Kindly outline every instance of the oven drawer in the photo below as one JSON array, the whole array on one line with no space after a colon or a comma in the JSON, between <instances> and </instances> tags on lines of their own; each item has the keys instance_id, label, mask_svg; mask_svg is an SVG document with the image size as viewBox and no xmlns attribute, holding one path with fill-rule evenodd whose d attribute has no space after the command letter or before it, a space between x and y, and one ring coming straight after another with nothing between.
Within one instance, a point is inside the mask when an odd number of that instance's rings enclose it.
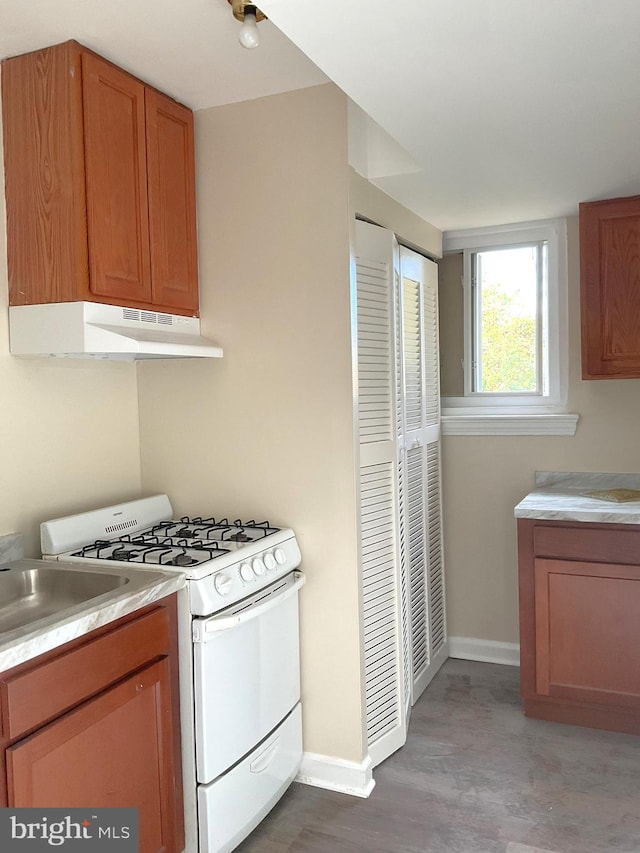
<instances>
[{"instance_id":1,"label":"oven drawer","mask_svg":"<svg viewBox=\"0 0 640 853\"><path fill-rule=\"evenodd\" d=\"M298 611L298 590L304 579L298 572L294 572L279 581L212 617L193 621L196 762L198 783L209 783L248 753L280 723L297 703L300 695Z\"/></svg>"},{"instance_id":2,"label":"oven drawer","mask_svg":"<svg viewBox=\"0 0 640 853\"><path fill-rule=\"evenodd\" d=\"M200 853L229 853L252 831L278 801L297 773L302 757L301 711L299 703L287 718L270 736L242 761L214 782L198 788L199 831L200 835Z\"/></svg>"}]
</instances>

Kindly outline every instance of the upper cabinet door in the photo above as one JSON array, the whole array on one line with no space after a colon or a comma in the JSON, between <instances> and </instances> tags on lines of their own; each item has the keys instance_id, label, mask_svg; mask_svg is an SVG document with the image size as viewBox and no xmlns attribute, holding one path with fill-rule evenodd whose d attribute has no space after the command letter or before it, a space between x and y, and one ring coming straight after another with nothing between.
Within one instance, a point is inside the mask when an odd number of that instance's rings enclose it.
<instances>
[{"instance_id":1,"label":"upper cabinet door","mask_svg":"<svg viewBox=\"0 0 640 853\"><path fill-rule=\"evenodd\" d=\"M145 87L141 82L92 54L84 53L82 57L87 213L90 268L90 290L98 296L148 303L152 301L149 243L145 125Z\"/></svg>"},{"instance_id":2,"label":"upper cabinet door","mask_svg":"<svg viewBox=\"0 0 640 853\"><path fill-rule=\"evenodd\" d=\"M640 378L640 195L639 196L580 204L580 243L582 334L582 374L584 379L609 378Z\"/></svg>"},{"instance_id":3,"label":"upper cabinet door","mask_svg":"<svg viewBox=\"0 0 640 853\"><path fill-rule=\"evenodd\" d=\"M182 308L196 314L198 309L198 290L193 117L191 111L153 89L146 88L146 132L151 264L154 303Z\"/></svg>"},{"instance_id":4,"label":"upper cabinet door","mask_svg":"<svg viewBox=\"0 0 640 853\"><path fill-rule=\"evenodd\" d=\"M10 305L20 305L67 301L88 296L88 255L86 229L84 146L82 119L81 62L79 47L74 41L2 61L2 111L3 121L8 272Z\"/></svg>"}]
</instances>

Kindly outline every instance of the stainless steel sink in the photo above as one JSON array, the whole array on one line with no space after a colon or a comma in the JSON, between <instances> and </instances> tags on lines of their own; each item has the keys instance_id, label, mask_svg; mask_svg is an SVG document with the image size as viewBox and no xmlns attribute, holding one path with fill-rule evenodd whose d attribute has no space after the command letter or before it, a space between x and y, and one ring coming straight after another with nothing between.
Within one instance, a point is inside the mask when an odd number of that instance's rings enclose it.
<instances>
[{"instance_id":1,"label":"stainless steel sink","mask_svg":"<svg viewBox=\"0 0 640 853\"><path fill-rule=\"evenodd\" d=\"M41 559L23 558L0 565L0 673L22 663L185 588L186 580L182 574L142 566L96 565L79 562L45 561Z\"/></svg>"},{"instance_id":2,"label":"stainless steel sink","mask_svg":"<svg viewBox=\"0 0 640 853\"><path fill-rule=\"evenodd\" d=\"M15 565L0 572L0 634L29 626L52 615L62 614L105 593L111 592L129 583L129 578L125 576L100 572L77 570L67 570L55 567L22 568Z\"/></svg>"}]
</instances>

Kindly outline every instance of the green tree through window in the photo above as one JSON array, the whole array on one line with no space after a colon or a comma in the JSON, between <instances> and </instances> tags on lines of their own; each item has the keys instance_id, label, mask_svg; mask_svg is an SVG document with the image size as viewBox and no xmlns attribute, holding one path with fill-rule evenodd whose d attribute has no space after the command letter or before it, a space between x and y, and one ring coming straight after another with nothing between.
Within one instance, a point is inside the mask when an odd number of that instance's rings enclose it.
<instances>
[{"instance_id":1,"label":"green tree through window","mask_svg":"<svg viewBox=\"0 0 640 853\"><path fill-rule=\"evenodd\" d=\"M503 392L536 391L536 328L535 319L530 312L526 313L519 306L519 300L508 294L496 282L483 285L482 294L481 353L482 363L482 392Z\"/></svg>"},{"instance_id":2,"label":"green tree through window","mask_svg":"<svg viewBox=\"0 0 640 853\"><path fill-rule=\"evenodd\" d=\"M473 390L480 393L539 393L541 356L539 336L539 314L544 292L544 244L537 243L525 245L484 250L473 253L474 332L473 355Z\"/></svg>"}]
</instances>

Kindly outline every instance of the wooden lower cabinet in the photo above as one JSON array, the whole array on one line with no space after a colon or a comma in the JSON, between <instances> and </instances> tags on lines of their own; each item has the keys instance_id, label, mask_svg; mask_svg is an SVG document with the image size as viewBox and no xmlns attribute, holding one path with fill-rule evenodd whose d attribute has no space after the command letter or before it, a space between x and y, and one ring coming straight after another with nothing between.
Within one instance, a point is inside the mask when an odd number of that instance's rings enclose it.
<instances>
[{"instance_id":1,"label":"wooden lower cabinet","mask_svg":"<svg viewBox=\"0 0 640 853\"><path fill-rule=\"evenodd\" d=\"M61 662L68 665L64 679L72 684L80 678L71 665L98 666L101 654L117 655L121 671L127 669L127 641L141 639L141 627L148 638L148 664L121 678L113 670L109 677L117 679L115 683L87 698L22 738L9 743L3 751L6 768L6 804L11 807L137 807L139 820L139 853L180 853L184 846L178 719L177 672L173 643L172 608L159 607L109 632L86 640L79 646L65 649L57 658L33 662L26 672L14 670L0 677L3 710L11 709L11 698L46 682L48 669L54 667L59 677ZM72 699L73 688L60 690L60 704ZM35 691L32 702L39 701Z\"/></svg>"},{"instance_id":2,"label":"wooden lower cabinet","mask_svg":"<svg viewBox=\"0 0 640 853\"><path fill-rule=\"evenodd\" d=\"M521 657L521 686L526 715L534 717L625 732L640 733L640 532L636 526L557 523L520 519L518 523Z\"/></svg>"}]
</instances>

